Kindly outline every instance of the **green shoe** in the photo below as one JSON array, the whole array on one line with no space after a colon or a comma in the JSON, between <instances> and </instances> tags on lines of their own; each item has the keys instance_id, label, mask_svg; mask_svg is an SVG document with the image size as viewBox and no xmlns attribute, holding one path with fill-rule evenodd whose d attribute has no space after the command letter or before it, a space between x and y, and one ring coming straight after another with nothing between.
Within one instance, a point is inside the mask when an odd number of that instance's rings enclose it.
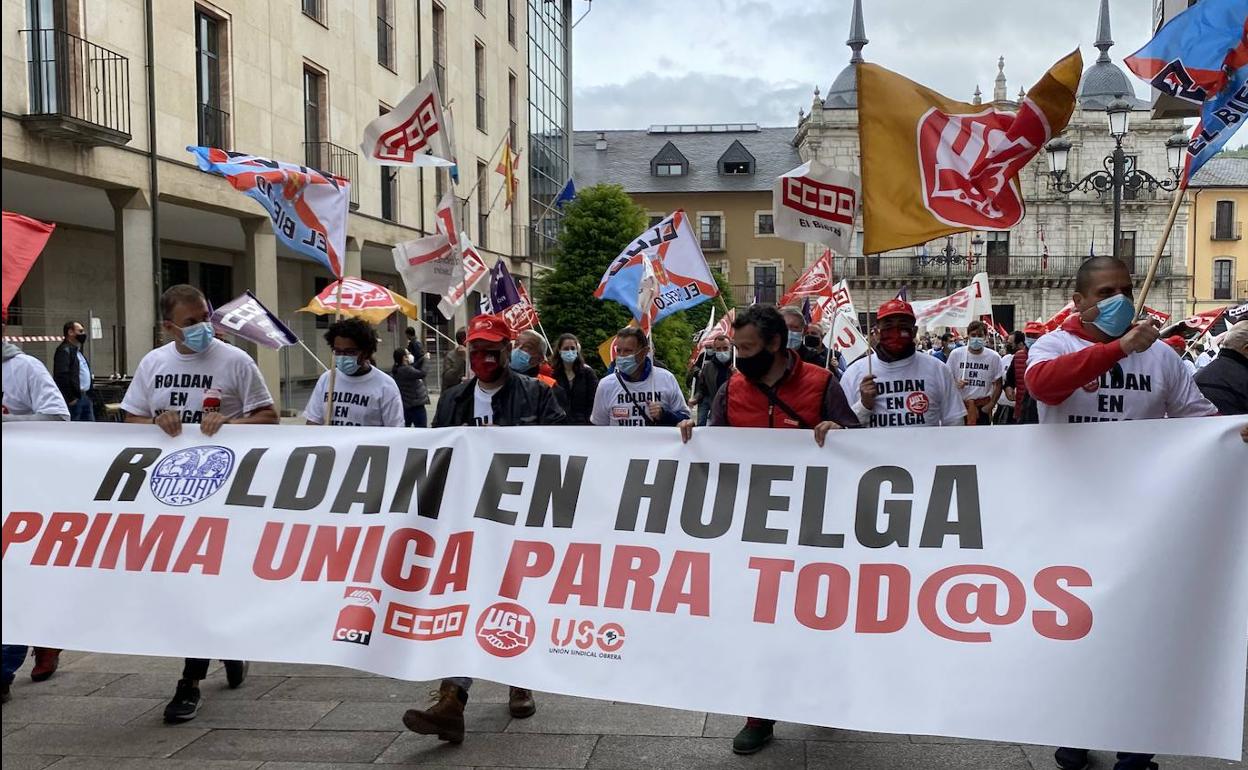
<instances>
[{"instance_id":1,"label":"green shoe","mask_svg":"<svg viewBox=\"0 0 1248 770\"><path fill-rule=\"evenodd\" d=\"M733 739L732 749L734 753L741 755L747 755L755 753L764 748L773 738L773 732L774 720L757 719L752 717L747 719L746 724Z\"/></svg>"}]
</instances>

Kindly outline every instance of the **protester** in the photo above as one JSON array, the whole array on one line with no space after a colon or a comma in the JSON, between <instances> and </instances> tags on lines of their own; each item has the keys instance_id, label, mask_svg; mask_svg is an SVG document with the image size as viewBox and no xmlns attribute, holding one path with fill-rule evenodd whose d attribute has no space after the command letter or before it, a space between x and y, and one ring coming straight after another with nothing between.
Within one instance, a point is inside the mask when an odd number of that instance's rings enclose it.
<instances>
[{"instance_id":1,"label":"protester","mask_svg":"<svg viewBox=\"0 0 1248 770\"><path fill-rule=\"evenodd\" d=\"M406 340L407 338L406 349L411 356L413 360L410 364L418 369L423 370L426 354L423 347L419 341L416 329L412 327L408 327L405 332Z\"/></svg>"},{"instance_id":2,"label":"protester","mask_svg":"<svg viewBox=\"0 0 1248 770\"><path fill-rule=\"evenodd\" d=\"M818 445L823 446L828 432L833 429L858 427L859 423L849 406L835 376L822 366L803 361L797 352L787 346L789 329L780 313L772 306L755 304L738 314L733 324L735 345L737 349L737 367L723 387L717 389L711 409L710 426L811 429ZM750 717L732 741L733 753L746 755L758 752L773 738L775 720ZM679 424L682 440L687 442L692 438L695 422L687 418Z\"/></svg>"},{"instance_id":3,"label":"protester","mask_svg":"<svg viewBox=\"0 0 1248 770\"><path fill-rule=\"evenodd\" d=\"M533 330L524 330L517 335L514 348L511 354L510 365L512 369L520 373L538 380L549 387L554 387L556 383L551 366L547 363L547 342L539 333Z\"/></svg>"},{"instance_id":4,"label":"protester","mask_svg":"<svg viewBox=\"0 0 1248 770\"><path fill-rule=\"evenodd\" d=\"M466 380L466 350L465 346L466 330L460 329L455 332L456 347L447 353L444 358L441 376L441 390L445 392Z\"/></svg>"},{"instance_id":5,"label":"protester","mask_svg":"<svg viewBox=\"0 0 1248 770\"><path fill-rule=\"evenodd\" d=\"M1181 335L1172 335L1164 340L1164 343L1172 349L1178 355L1184 366L1190 375L1194 375L1197 370L1195 363L1186 356L1186 341Z\"/></svg>"},{"instance_id":6,"label":"protester","mask_svg":"<svg viewBox=\"0 0 1248 770\"><path fill-rule=\"evenodd\" d=\"M1209 365L1216 357L1218 353L1218 349L1212 345L1208 349L1199 343L1193 347L1196 353L1195 366L1198 371Z\"/></svg>"},{"instance_id":7,"label":"protester","mask_svg":"<svg viewBox=\"0 0 1248 770\"><path fill-rule=\"evenodd\" d=\"M329 421L324 420L331 372L322 372L311 394L304 411L306 423L311 425L403 427L405 419L402 397L394 379L376 367L373 360L377 347L377 337L371 325L361 319L349 318L334 322L323 336L333 352L335 370L332 412Z\"/></svg>"},{"instance_id":8,"label":"protester","mask_svg":"<svg viewBox=\"0 0 1248 770\"><path fill-rule=\"evenodd\" d=\"M674 426L688 418L690 413L680 384L669 370L657 367L649 358L650 347L646 334L636 327L628 327L616 333L614 370L599 382L591 417L592 425L636 426L659 425Z\"/></svg>"},{"instance_id":9,"label":"protester","mask_svg":"<svg viewBox=\"0 0 1248 770\"><path fill-rule=\"evenodd\" d=\"M82 346L87 339L84 327L76 321L69 321L63 325L63 340L54 353L53 378L70 410L70 416L72 421L94 421L94 411L92 401L92 373L88 362L82 350Z\"/></svg>"},{"instance_id":10,"label":"protester","mask_svg":"<svg viewBox=\"0 0 1248 770\"><path fill-rule=\"evenodd\" d=\"M509 365L512 352L510 328L502 315L483 314L471 319L467 335L467 351L473 378L442 393L432 427L471 426L525 426L565 424L566 417L550 387L516 371ZM403 715L402 722L412 732L435 735L441 740L461 744L465 734L464 709L473 682L472 678L456 677L442 680L437 701L425 710L409 709ZM535 714L536 706L532 691L512 686L509 691L509 712L513 718L526 718Z\"/></svg>"},{"instance_id":11,"label":"protester","mask_svg":"<svg viewBox=\"0 0 1248 770\"><path fill-rule=\"evenodd\" d=\"M70 421L71 413L53 377L39 360L24 353L14 345L6 341L3 345L1 378L3 383L2 411L4 423L34 421ZM0 669L0 703L10 700L10 688L16 672L26 658L29 650L26 645L3 645ZM49 679L59 666L60 649L34 647L35 664L31 672L31 680L38 682Z\"/></svg>"},{"instance_id":12,"label":"protester","mask_svg":"<svg viewBox=\"0 0 1248 770\"><path fill-rule=\"evenodd\" d=\"M914 311L908 302L894 298L880 306L877 316L878 347L850 365L841 381L843 390L861 424L871 427L962 425L967 411L950 368L935 357L917 354L915 342L917 331Z\"/></svg>"},{"instance_id":13,"label":"protester","mask_svg":"<svg viewBox=\"0 0 1248 770\"><path fill-rule=\"evenodd\" d=\"M943 363L947 363L949 356L956 347L953 341L953 336L949 333L943 333L940 338L940 347L936 349L932 352L932 356L936 358Z\"/></svg>"},{"instance_id":14,"label":"protester","mask_svg":"<svg viewBox=\"0 0 1248 770\"><path fill-rule=\"evenodd\" d=\"M192 286L181 284L169 287L160 297L163 330L173 341L150 352L140 360L121 406L127 423L156 424L167 436L180 436L183 424L198 423L204 436L214 436L224 424L279 424L279 418L271 395L255 362L243 350L216 340L210 319L211 313L203 294ZM201 704L200 682L207 676L209 659L187 659L174 695L164 712L164 720L171 723L188 721L196 716ZM249 665L243 661L224 661L228 686L232 689L242 685Z\"/></svg>"},{"instance_id":15,"label":"protester","mask_svg":"<svg viewBox=\"0 0 1248 770\"><path fill-rule=\"evenodd\" d=\"M425 381L425 371L414 366L410 351L403 349L396 349L393 353L394 362L390 374L399 390L402 406L404 427L428 427L427 406L430 402Z\"/></svg>"},{"instance_id":16,"label":"protester","mask_svg":"<svg viewBox=\"0 0 1248 770\"><path fill-rule=\"evenodd\" d=\"M801 351L807 326L807 321L801 310L791 307L786 307L780 310L787 327L786 345L789 350Z\"/></svg>"},{"instance_id":17,"label":"protester","mask_svg":"<svg viewBox=\"0 0 1248 770\"><path fill-rule=\"evenodd\" d=\"M1125 264L1115 257L1102 256L1086 259L1078 268L1072 300L1076 309L1057 330L1040 338L1030 349L1026 372L1027 389L1039 402L1039 422L1046 424L1075 423L1213 415L1217 409L1202 395L1172 349L1158 339L1157 323L1151 319L1135 322L1132 275ZM1088 765L1088 750L1063 746L1055 751L1056 764L1064 770L1080 770ZM1143 770L1154 766L1151 754L1119 752L1115 770Z\"/></svg>"},{"instance_id":18,"label":"protester","mask_svg":"<svg viewBox=\"0 0 1248 770\"><path fill-rule=\"evenodd\" d=\"M701 367L695 380L692 396L688 405L697 407L697 426L707 425L713 400L733 372L731 344L727 336L721 333L711 341L708 357Z\"/></svg>"},{"instance_id":19,"label":"protester","mask_svg":"<svg viewBox=\"0 0 1248 770\"><path fill-rule=\"evenodd\" d=\"M595 396L598 386L598 377L592 368L585 363L579 339L571 333L564 333L558 339L556 345L559 357L552 362L558 395L567 415L567 424L580 425L589 425Z\"/></svg>"},{"instance_id":20,"label":"protester","mask_svg":"<svg viewBox=\"0 0 1248 770\"><path fill-rule=\"evenodd\" d=\"M1026 382L1025 373L1030 349L1045 332L1043 324L1036 322L1027 322L1022 333L1015 332L1016 339L1021 336L1021 344L1017 344L1013 358L1006 364L1004 386L1014 403L1013 418L1014 424L1036 424L1038 420L1036 401L1028 392Z\"/></svg>"},{"instance_id":21,"label":"protester","mask_svg":"<svg viewBox=\"0 0 1248 770\"><path fill-rule=\"evenodd\" d=\"M979 320L970 322L967 328L968 339L966 346L955 349L947 357L947 361L967 410L967 425L989 425L991 421L991 412L1000 395L1002 379L1004 375L1002 361L1000 355L986 346L988 327Z\"/></svg>"},{"instance_id":22,"label":"protester","mask_svg":"<svg viewBox=\"0 0 1248 770\"><path fill-rule=\"evenodd\" d=\"M1217 358L1196 373L1195 382L1204 396L1213 403L1221 414L1230 415L1248 414L1248 319L1234 324L1223 337Z\"/></svg>"}]
</instances>

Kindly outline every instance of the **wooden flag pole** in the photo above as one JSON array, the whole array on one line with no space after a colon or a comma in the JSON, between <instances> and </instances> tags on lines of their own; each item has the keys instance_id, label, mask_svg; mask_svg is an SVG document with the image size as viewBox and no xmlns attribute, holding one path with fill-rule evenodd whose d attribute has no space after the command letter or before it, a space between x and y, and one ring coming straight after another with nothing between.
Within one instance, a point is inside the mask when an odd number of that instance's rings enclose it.
<instances>
[{"instance_id":1,"label":"wooden flag pole","mask_svg":"<svg viewBox=\"0 0 1248 770\"><path fill-rule=\"evenodd\" d=\"M323 425L330 426L333 407L333 397L335 389L337 369L336 365L329 367L329 377L323 421ZM341 275L337 281L335 304L334 323L339 322L341 315L341 303L343 278ZM331 364L333 359L332 340L331 342Z\"/></svg>"},{"instance_id":2,"label":"wooden flag pole","mask_svg":"<svg viewBox=\"0 0 1248 770\"><path fill-rule=\"evenodd\" d=\"M302 340L297 340L298 343L324 371L330 371L314 352L309 348L306 345Z\"/></svg>"},{"instance_id":3,"label":"wooden flag pole","mask_svg":"<svg viewBox=\"0 0 1248 770\"><path fill-rule=\"evenodd\" d=\"M1144 308L1147 297L1155 278L1162 254L1174 224L1186 190L1186 184L1181 184L1175 194L1166 225L1161 235L1143 285L1136 301L1137 313L1137 320L1143 318L1146 314ZM1117 232L1114 237L1118 237Z\"/></svg>"}]
</instances>

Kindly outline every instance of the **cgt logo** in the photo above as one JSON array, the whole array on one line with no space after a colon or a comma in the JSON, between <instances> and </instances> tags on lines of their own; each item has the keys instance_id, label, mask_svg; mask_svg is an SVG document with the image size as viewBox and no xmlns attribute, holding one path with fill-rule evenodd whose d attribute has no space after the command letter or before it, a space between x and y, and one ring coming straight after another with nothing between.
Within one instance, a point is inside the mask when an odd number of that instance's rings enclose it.
<instances>
[{"instance_id":1,"label":"cgt logo","mask_svg":"<svg viewBox=\"0 0 1248 770\"><path fill-rule=\"evenodd\" d=\"M506 658L514 657L526 651L531 645L535 637L535 622L533 616L524 608L517 604L506 602L502 602L489 606L480 616L476 625L476 638L482 649L495 656Z\"/></svg>"},{"instance_id":2,"label":"cgt logo","mask_svg":"<svg viewBox=\"0 0 1248 770\"><path fill-rule=\"evenodd\" d=\"M419 641L434 641L442 639L462 636L465 628L469 605L456 605L433 609L423 609L392 602L388 605L383 633L402 638Z\"/></svg>"},{"instance_id":3,"label":"cgt logo","mask_svg":"<svg viewBox=\"0 0 1248 770\"><path fill-rule=\"evenodd\" d=\"M348 586L343 594L347 604L340 611L332 640L365 645L370 643L376 614L374 609L380 602L381 590L367 587Z\"/></svg>"},{"instance_id":4,"label":"cgt logo","mask_svg":"<svg viewBox=\"0 0 1248 770\"><path fill-rule=\"evenodd\" d=\"M573 619L564 620L556 618L552 624L550 639L555 648L566 648L573 647L582 651L588 651L595 647L603 653L617 653L623 646L625 639L625 632L620 624L612 622L597 626L592 621L586 620L577 621Z\"/></svg>"}]
</instances>

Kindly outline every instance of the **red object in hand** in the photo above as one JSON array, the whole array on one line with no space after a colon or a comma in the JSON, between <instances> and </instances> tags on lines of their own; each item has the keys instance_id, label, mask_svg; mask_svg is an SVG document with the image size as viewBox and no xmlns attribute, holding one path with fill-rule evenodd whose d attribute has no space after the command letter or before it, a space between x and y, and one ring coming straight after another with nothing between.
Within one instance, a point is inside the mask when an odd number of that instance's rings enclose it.
<instances>
[{"instance_id":1,"label":"red object in hand","mask_svg":"<svg viewBox=\"0 0 1248 770\"><path fill-rule=\"evenodd\" d=\"M220 391L214 388L208 388L205 392L202 404L202 408L204 412L219 412L221 404L221 398Z\"/></svg>"}]
</instances>

